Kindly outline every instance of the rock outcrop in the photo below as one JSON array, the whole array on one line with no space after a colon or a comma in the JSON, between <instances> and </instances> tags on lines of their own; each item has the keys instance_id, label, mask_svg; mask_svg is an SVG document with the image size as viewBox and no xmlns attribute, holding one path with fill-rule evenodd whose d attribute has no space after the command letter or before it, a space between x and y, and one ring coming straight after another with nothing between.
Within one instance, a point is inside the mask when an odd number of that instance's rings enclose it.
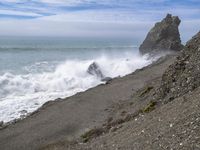
<instances>
[{"instance_id":1,"label":"rock outcrop","mask_svg":"<svg viewBox=\"0 0 200 150\"><path fill-rule=\"evenodd\" d=\"M164 96L168 100L172 100L177 97L181 96L189 92L191 92L195 89L200 86L200 32L194 36L190 41L188 41L183 51L177 58L174 64L169 67L165 72L162 77L162 81L160 89L160 95L163 99Z\"/></svg>"},{"instance_id":2,"label":"rock outcrop","mask_svg":"<svg viewBox=\"0 0 200 150\"><path fill-rule=\"evenodd\" d=\"M92 75L97 77L101 79L105 78L104 77L103 73L102 73L100 68L99 65L95 62L93 62L88 68L87 72Z\"/></svg>"},{"instance_id":3,"label":"rock outcrop","mask_svg":"<svg viewBox=\"0 0 200 150\"><path fill-rule=\"evenodd\" d=\"M178 16L172 16L171 14L167 14L166 18L165 18L160 22L156 23L155 26L151 29L146 38L139 48L141 55L149 53L152 54L156 54L160 52L171 51L178 51L182 49L183 48L183 44L182 46L181 41L178 27L181 21Z\"/></svg>"},{"instance_id":4,"label":"rock outcrop","mask_svg":"<svg viewBox=\"0 0 200 150\"><path fill-rule=\"evenodd\" d=\"M101 81L107 83L105 84L111 83L109 82L113 79L110 77L106 77L102 72L99 66L96 62L94 62L88 67L87 72L91 75L98 77L97 78L101 79Z\"/></svg>"}]
</instances>

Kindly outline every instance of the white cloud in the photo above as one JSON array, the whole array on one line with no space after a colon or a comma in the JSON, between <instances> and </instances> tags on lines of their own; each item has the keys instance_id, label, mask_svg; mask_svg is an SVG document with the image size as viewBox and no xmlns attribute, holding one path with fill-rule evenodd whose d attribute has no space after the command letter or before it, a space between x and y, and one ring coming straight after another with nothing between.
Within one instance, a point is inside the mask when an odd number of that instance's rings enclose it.
<instances>
[{"instance_id":1,"label":"white cloud","mask_svg":"<svg viewBox=\"0 0 200 150\"><path fill-rule=\"evenodd\" d=\"M183 21L180 28L183 32L183 40L186 41L190 36L196 32L199 27L200 23L200 17L196 17L200 13L200 9L193 7L181 6L177 5L176 10L172 7L162 5L162 3L169 0L143 0L142 2L139 0L126 0L126 4L124 0L54 0L31 0L36 3L28 4L28 0L0 0L0 2L27 2L27 3L14 5L14 9L1 9L0 14L16 15L29 16L36 16L40 18L32 20L26 20L0 19L0 35L14 35L57 36L123 36L127 36L136 37L140 38L145 36L151 26L157 21L163 18L167 13L171 13L174 15L178 15ZM113 9L106 9L102 7L95 9L95 7L89 7L86 9L77 9L72 11L68 10L68 7L78 7L87 4L91 4L91 6L103 5L110 6L114 5ZM148 7L144 7L141 4L140 7L134 7L133 3L137 4L146 3L150 3L152 4L157 3L159 7L156 8L151 5ZM51 13L56 15L40 15L44 13ZM60 9L59 10L60 6L67 6L67 9ZM45 6L41 5L41 3L46 4ZM115 7L118 5L120 7ZM189 34L184 34L187 32Z\"/></svg>"},{"instance_id":2,"label":"white cloud","mask_svg":"<svg viewBox=\"0 0 200 150\"><path fill-rule=\"evenodd\" d=\"M7 2L14 3L23 2L27 2L28 5L28 2L34 2L48 4L60 5L69 6L74 6L82 4L96 4L109 5L113 6L114 5L119 5L124 6L122 5L127 5L135 3L162 3L170 0L141 0L143 1L139 0L127 0L126 2L123 0L31 0L31 1L27 0L0 0L0 2L5 2L3 3Z\"/></svg>"},{"instance_id":3,"label":"white cloud","mask_svg":"<svg viewBox=\"0 0 200 150\"><path fill-rule=\"evenodd\" d=\"M93 10L86 10L67 12L62 12L55 15L41 17L39 19L51 21L68 22L72 21L75 22L75 21L82 22L117 22L126 23L131 22L133 23L139 21L143 21L147 22L152 21L157 21L163 18L167 13L171 13L174 15L176 15L185 20L191 19L191 17L196 15L200 13L200 9L180 8L175 9L167 8L162 8L164 9L160 9L154 10L155 9L139 10L135 10L135 11L127 9L109 9L101 10L103 9Z\"/></svg>"},{"instance_id":4,"label":"white cloud","mask_svg":"<svg viewBox=\"0 0 200 150\"><path fill-rule=\"evenodd\" d=\"M111 10L103 10L105 11L99 10L86 10L84 11L68 12L50 16L39 18L39 19L52 21L67 22L73 21L88 22L125 22L123 21L130 22L135 21L134 18L136 17L133 13L129 11Z\"/></svg>"},{"instance_id":5,"label":"white cloud","mask_svg":"<svg viewBox=\"0 0 200 150\"><path fill-rule=\"evenodd\" d=\"M5 21L0 21L0 36L8 35L9 36L17 35L20 36L58 36L79 37L114 37L118 38L127 37L135 38L139 39L143 37L148 29L152 26L152 22L145 22L147 23L142 22L128 23L114 23L92 22L55 22L43 20L29 20L25 21L21 20L3 20Z\"/></svg>"},{"instance_id":6,"label":"white cloud","mask_svg":"<svg viewBox=\"0 0 200 150\"><path fill-rule=\"evenodd\" d=\"M0 2L9 2L14 3L22 1L20 0L0 0Z\"/></svg>"},{"instance_id":7,"label":"white cloud","mask_svg":"<svg viewBox=\"0 0 200 150\"><path fill-rule=\"evenodd\" d=\"M139 40L140 42L143 40L147 33L154 24L154 21L149 21L143 22L145 21L126 22L122 23L118 22L77 22L65 22L53 21L37 19L38 20L1 20L0 23L1 28L0 29L0 36L8 35L9 36L55 36L78 37L105 37L126 38L130 38ZM188 21L183 21L180 27L180 30L183 42L185 42L192 37L195 33L199 31L200 20L186 20Z\"/></svg>"},{"instance_id":8,"label":"white cloud","mask_svg":"<svg viewBox=\"0 0 200 150\"><path fill-rule=\"evenodd\" d=\"M4 9L0 10L0 14L8 15L12 15L25 16L41 17L42 15L36 13L26 12L19 11L9 10L2 10Z\"/></svg>"}]
</instances>

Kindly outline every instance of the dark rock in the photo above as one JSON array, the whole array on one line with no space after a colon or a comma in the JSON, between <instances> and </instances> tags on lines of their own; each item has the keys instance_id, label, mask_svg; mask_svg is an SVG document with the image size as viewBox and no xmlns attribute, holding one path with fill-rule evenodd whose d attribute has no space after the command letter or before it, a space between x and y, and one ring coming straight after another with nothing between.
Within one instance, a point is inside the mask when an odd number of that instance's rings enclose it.
<instances>
[{"instance_id":1,"label":"dark rock","mask_svg":"<svg viewBox=\"0 0 200 150\"><path fill-rule=\"evenodd\" d=\"M20 112L20 117L21 119L26 117L28 113L27 110L23 110L21 111Z\"/></svg>"},{"instance_id":2,"label":"dark rock","mask_svg":"<svg viewBox=\"0 0 200 150\"><path fill-rule=\"evenodd\" d=\"M162 99L164 97L170 101L171 97L175 98L183 95L189 92L191 92L195 89L200 86L200 36L200 31L198 34L193 37L190 41L188 41L184 49L181 53L177 58L174 64L171 65L165 72L162 77L161 85L159 91L159 95Z\"/></svg>"},{"instance_id":3,"label":"dark rock","mask_svg":"<svg viewBox=\"0 0 200 150\"><path fill-rule=\"evenodd\" d=\"M98 64L95 62L93 62L88 68L87 72L92 75L97 77L103 79L104 77L103 73L102 73L100 68Z\"/></svg>"},{"instance_id":4,"label":"dark rock","mask_svg":"<svg viewBox=\"0 0 200 150\"><path fill-rule=\"evenodd\" d=\"M106 77L101 80L103 82L109 82L113 79L110 77Z\"/></svg>"},{"instance_id":5,"label":"dark rock","mask_svg":"<svg viewBox=\"0 0 200 150\"><path fill-rule=\"evenodd\" d=\"M152 54L156 54L161 52L170 51L178 51L182 49L183 49L183 44L182 46L181 41L178 27L181 21L177 16L172 16L171 14L167 14L166 18L165 18L160 22L156 23L154 27L151 29L143 43L140 45L139 49L141 54L148 54L146 53Z\"/></svg>"},{"instance_id":6,"label":"dark rock","mask_svg":"<svg viewBox=\"0 0 200 150\"><path fill-rule=\"evenodd\" d=\"M3 121L0 121L0 128L3 127L4 123Z\"/></svg>"},{"instance_id":7,"label":"dark rock","mask_svg":"<svg viewBox=\"0 0 200 150\"><path fill-rule=\"evenodd\" d=\"M19 112L22 114L27 114L27 110L23 110Z\"/></svg>"}]
</instances>

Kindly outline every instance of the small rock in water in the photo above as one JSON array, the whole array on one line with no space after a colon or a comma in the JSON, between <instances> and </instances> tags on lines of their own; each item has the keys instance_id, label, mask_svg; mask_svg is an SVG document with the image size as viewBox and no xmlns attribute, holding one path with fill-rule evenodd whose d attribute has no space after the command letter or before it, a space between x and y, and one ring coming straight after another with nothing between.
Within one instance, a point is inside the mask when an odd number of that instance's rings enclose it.
<instances>
[{"instance_id":1,"label":"small rock in water","mask_svg":"<svg viewBox=\"0 0 200 150\"><path fill-rule=\"evenodd\" d=\"M27 112L27 110L23 110L19 112L22 114L26 114Z\"/></svg>"},{"instance_id":2,"label":"small rock in water","mask_svg":"<svg viewBox=\"0 0 200 150\"><path fill-rule=\"evenodd\" d=\"M94 62L88 67L87 72L92 75L102 79L103 77L104 79L104 77L103 73L102 73L100 68L96 62Z\"/></svg>"},{"instance_id":3,"label":"small rock in water","mask_svg":"<svg viewBox=\"0 0 200 150\"><path fill-rule=\"evenodd\" d=\"M100 81L105 82L107 83L111 81L113 79L110 77L106 77L104 78Z\"/></svg>"},{"instance_id":4,"label":"small rock in water","mask_svg":"<svg viewBox=\"0 0 200 150\"><path fill-rule=\"evenodd\" d=\"M34 105L39 105L39 103L34 103Z\"/></svg>"},{"instance_id":5,"label":"small rock in water","mask_svg":"<svg viewBox=\"0 0 200 150\"><path fill-rule=\"evenodd\" d=\"M4 122L2 121L0 121L0 126L1 128L4 124Z\"/></svg>"}]
</instances>

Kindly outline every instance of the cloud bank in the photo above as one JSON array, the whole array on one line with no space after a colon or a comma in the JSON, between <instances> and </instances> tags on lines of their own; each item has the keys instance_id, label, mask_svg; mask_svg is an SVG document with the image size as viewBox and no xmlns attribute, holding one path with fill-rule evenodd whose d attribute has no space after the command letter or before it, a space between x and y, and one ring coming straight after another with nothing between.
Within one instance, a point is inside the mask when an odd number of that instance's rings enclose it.
<instances>
[{"instance_id":1,"label":"cloud bank","mask_svg":"<svg viewBox=\"0 0 200 150\"><path fill-rule=\"evenodd\" d=\"M184 42L199 30L200 20L200 1L196 0L154 0L102 0L0 0L0 35L3 36L45 36L68 36L91 37L118 37L116 36L135 38L144 38L145 34L154 23L164 17L168 12L179 16L183 20L180 29L183 33L182 38Z\"/></svg>"}]
</instances>

